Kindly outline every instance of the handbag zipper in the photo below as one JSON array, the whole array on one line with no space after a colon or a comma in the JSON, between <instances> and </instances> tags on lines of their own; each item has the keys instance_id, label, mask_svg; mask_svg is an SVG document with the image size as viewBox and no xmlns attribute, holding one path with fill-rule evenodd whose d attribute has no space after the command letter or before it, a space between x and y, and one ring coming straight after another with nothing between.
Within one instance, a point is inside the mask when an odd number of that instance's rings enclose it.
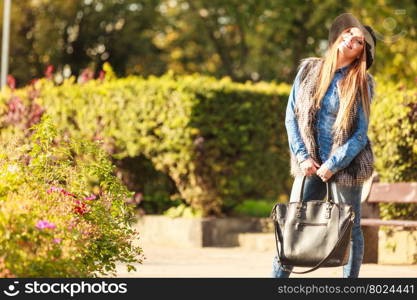
<instances>
[{"instance_id":1,"label":"handbag zipper","mask_svg":"<svg viewBox=\"0 0 417 300\"><path fill-rule=\"evenodd\" d=\"M301 225L316 226L325 226L328 224L326 223L312 223L300 222L295 223Z\"/></svg>"},{"instance_id":2,"label":"handbag zipper","mask_svg":"<svg viewBox=\"0 0 417 300\"><path fill-rule=\"evenodd\" d=\"M302 222L298 222L294 225L296 225L296 229L298 230L304 226L327 226L327 223L312 223Z\"/></svg>"}]
</instances>

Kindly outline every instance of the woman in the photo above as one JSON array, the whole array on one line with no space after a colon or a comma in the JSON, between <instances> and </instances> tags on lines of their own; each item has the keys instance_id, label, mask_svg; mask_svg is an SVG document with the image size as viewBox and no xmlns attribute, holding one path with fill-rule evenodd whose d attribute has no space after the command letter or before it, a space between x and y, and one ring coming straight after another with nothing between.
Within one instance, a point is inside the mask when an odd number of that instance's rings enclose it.
<instances>
[{"instance_id":1,"label":"woman","mask_svg":"<svg viewBox=\"0 0 417 300\"><path fill-rule=\"evenodd\" d=\"M376 42L372 29L368 26L363 26L352 14L346 13L337 17L332 24L329 33L329 46L324 58L306 58L301 61L289 98L285 120L291 155L291 175L295 177L290 198L291 202L298 201L303 177L306 176L302 201L324 199L326 192L326 182L329 182L334 201L352 205L355 213L349 262L343 268L343 277L358 277L364 250L363 236L360 225L360 205L362 185L372 175L374 158L370 141L367 136L371 101L374 95L374 82L372 76L366 72L373 62ZM274 256L272 277L289 277L292 266L280 266L277 256Z\"/></svg>"}]
</instances>

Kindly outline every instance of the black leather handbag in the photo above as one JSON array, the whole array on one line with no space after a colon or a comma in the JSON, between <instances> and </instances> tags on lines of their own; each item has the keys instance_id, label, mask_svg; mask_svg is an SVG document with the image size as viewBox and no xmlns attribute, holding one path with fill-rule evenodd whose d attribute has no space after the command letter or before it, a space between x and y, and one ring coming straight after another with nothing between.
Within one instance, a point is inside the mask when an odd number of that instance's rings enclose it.
<instances>
[{"instance_id":1,"label":"black leather handbag","mask_svg":"<svg viewBox=\"0 0 417 300\"><path fill-rule=\"evenodd\" d=\"M351 206L343 203L335 203L330 196L329 180L326 183L327 194L325 200L316 200L302 201L304 187L306 176L304 176L302 183L299 202L292 202L285 204L278 203L274 205L271 214L275 229L275 235L278 258L284 270L290 271L284 265L303 267L312 267L304 272L292 272L298 274L302 274L314 271L321 267L329 267L342 266L348 263L350 252L351 234L354 217L354 212Z\"/></svg>"}]
</instances>

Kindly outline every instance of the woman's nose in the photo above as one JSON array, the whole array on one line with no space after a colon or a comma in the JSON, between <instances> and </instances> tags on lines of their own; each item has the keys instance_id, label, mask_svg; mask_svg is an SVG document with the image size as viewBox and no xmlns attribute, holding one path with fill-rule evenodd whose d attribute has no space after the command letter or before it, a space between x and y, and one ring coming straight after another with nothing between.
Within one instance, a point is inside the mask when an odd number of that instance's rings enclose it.
<instances>
[{"instance_id":1,"label":"woman's nose","mask_svg":"<svg viewBox=\"0 0 417 300\"><path fill-rule=\"evenodd\" d=\"M352 36L350 35L346 38L345 39L346 44L350 47L352 47L351 40L352 42Z\"/></svg>"}]
</instances>

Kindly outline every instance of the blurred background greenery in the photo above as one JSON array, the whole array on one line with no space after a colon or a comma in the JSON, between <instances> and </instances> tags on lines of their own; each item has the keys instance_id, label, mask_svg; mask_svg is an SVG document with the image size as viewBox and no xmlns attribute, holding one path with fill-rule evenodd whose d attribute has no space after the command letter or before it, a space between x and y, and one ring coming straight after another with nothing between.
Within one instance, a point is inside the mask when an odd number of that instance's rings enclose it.
<instances>
[{"instance_id":1,"label":"blurred background greenery","mask_svg":"<svg viewBox=\"0 0 417 300\"><path fill-rule=\"evenodd\" d=\"M320 56L327 45L328 29L333 19L340 13L351 12L365 24L369 24L376 30L378 38L376 59L371 72L396 81L412 82L417 74L417 43L416 32L417 2L410 0L395 1L373 0L364 1L308 0L149 0L19 0L12 3L11 29L10 72L16 79L18 86L23 86L32 79L43 75L47 66L54 66L56 81L62 81L64 77L81 74L84 69L88 68L97 74L105 62L110 62L118 77L130 75L161 75L169 70L179 73L199 73L218 77L229 76L235 81L264 81L292 82L299 59L309 56Z\"/></svg>"}]
</instances>

